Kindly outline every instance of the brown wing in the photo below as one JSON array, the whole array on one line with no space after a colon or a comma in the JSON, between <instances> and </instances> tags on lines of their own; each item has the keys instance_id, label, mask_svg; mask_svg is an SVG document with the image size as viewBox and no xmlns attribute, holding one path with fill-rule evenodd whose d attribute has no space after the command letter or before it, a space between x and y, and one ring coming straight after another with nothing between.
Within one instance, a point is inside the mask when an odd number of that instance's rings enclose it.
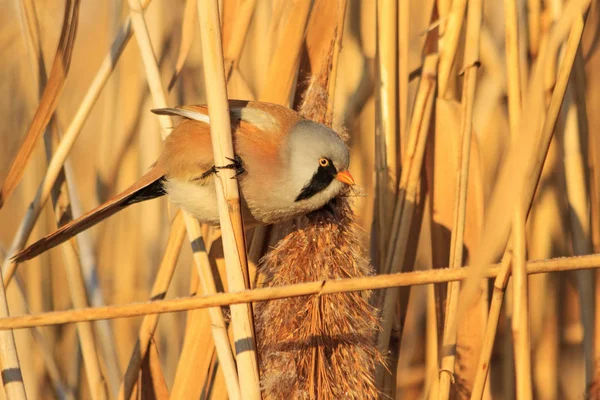
<instances>
[{"instance_id":1,"label":"brown wing","mask_svg":"<svg viewBox=\"0 0 600 400\"><path fill-rule=\"evenodd\" d=\"M72 237L134 203L154 198L159 197L165 194L162 185L162 181L164 173L156 164L151 170L130 187L101 205L78 218L68 223L61 227L56 231L35 242L25 249L13 256L13 261L20 262L30 259L66 241Z\"/></svg>"},{"instance_id":2,"label":"brown wing","mask_svg":"<svg viewBox=\"0 0 600 400\"><path fill-rule=\"evenodd\" d=\"M234 145L236 154L240 155L249 165L260 165L266 168L272 168L279 160L279 154L282 140L293 125L302 118L295 111L279 105L263 102L239 100L229 100ZM214 164L209 124L208 109L206 105L190 105L182 107L152 110L154 113L185 117L165 140L163 152L158 162L162 165L168 176L186 180L195 179L211 168Z\"/></svg>"}]
</instances>

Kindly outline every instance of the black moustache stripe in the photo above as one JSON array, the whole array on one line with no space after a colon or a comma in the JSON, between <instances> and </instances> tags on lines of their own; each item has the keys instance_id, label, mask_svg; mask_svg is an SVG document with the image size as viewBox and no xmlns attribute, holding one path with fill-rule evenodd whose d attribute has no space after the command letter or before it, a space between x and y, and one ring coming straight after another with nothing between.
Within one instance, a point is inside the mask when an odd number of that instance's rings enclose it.
<instances>
[{"instance_id":1,"label":"black moustache stripe","mask_svg":"<svg viewBox=\"0 0 600 400\"><path fill-rule=\"evenodd\" d=\"M335 166L330 162L328 166L324 167L320 166L307 185L304 186L300 193L295 200L295 202L311 198L311 197L324 190L332 181L335 177L337 173Z\"/></svg>"}]
</instances>

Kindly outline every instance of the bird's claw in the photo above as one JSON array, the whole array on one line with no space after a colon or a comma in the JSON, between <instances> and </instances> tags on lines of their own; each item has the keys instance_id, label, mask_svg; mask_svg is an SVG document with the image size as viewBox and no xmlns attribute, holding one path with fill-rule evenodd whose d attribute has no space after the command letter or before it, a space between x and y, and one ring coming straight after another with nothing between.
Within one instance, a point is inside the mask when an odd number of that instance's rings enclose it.
<instances>
[{"instance_id":1,"label":"bird's claw","mask_svg":"<svg viewBox=\"0 0 600 400\"><path fill-rule=\"evenodd\" d=\"M213 167L215 170L222 169L234 169L235 171L235 175L231 179L235 178L241 174L245 172L245 170L243 166L243 162L240 156L236 155L235 155L233 159L228 157L225 157L229 160L233 162L232 163L224 166L219 166Z\"/></svg>"}]
</instances>

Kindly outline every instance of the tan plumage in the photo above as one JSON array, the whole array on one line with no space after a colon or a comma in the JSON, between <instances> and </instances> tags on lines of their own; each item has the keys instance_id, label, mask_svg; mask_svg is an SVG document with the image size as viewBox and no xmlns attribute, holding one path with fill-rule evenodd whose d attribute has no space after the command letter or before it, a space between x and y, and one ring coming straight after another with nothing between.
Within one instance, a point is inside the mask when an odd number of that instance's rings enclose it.
<instances>
[{"instance_id":1,"label":"tan plumage","mask_svg":"<svg viewBox=\"0 0 600 400\"><path fill-rule=\"evenodd\" d=\"M344 184L353 184L352 176L347 172L348 162L348 149L334 132L324 126L303 118L293 110L274 104L261 102L230 100L232 134L235 154L242 159L244 172L238 177L242 199L244 221L248 223L273 223L294 217L321 207L341 190ZM158 159L146 174L126 190L76 220L72 221L18 253L13 259L18 262L29 259L67 240L71 237L132 204L168 193L172 201L202 222L218 225L219 218L214 181L211 172L214 165L207 106L185 106L180 108L153 110L158 114L178 115L184 117L165 140L163 150ZM329 162L325 167L318 165L326 158Z\"/></svg>"}]
</instances>

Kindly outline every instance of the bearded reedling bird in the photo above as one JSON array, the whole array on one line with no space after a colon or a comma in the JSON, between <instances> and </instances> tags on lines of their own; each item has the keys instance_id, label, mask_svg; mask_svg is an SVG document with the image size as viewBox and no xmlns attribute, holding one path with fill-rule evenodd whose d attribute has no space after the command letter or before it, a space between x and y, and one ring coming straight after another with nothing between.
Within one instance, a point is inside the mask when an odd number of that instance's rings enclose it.
<instances>
[{"instance_id":1,"label":"bearded reedling bird","mask_svg":"<svg viewBox=\"0 0 600 400\"><path fill-rule=\"evenodd\" d=\"M207 106L189 106L152 110L155 114L185 117L164 141L162 154L146 174L126 190L84 215L34 243L14 256L15 263L28 260L64 242L75 235L132 204L169 194L171 201L203 223L216 225L220 222L213 174L224 168L234 168L238 176L244 222L251 225L276 223L306 214L322 207L338 194L347 185L354 185L354 180L349 171L349 150L337 134L326 126L304 118L293 110L275 104L251 101L229 100L235 159L227 166L214 166Z\"/></svg>"}]
</instances>

